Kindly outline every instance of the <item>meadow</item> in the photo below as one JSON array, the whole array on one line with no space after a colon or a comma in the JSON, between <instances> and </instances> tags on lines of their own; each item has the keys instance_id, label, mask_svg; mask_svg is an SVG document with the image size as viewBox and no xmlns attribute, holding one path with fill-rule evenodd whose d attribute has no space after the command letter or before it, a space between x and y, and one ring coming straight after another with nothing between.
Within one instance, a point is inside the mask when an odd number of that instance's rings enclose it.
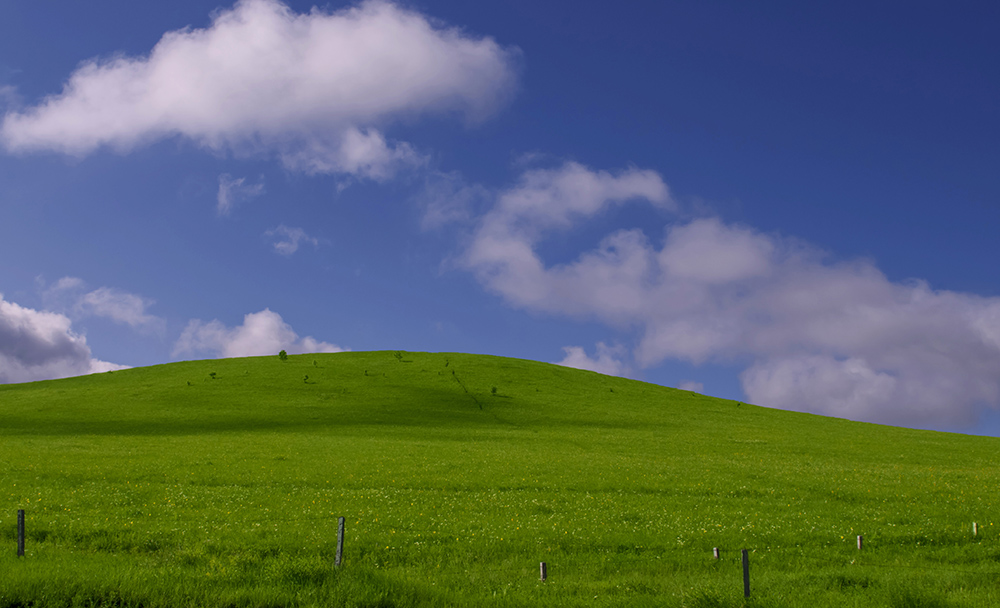
<instances>
[{"instance_id":1,"label":"meadow","mask_svg":"<svg viewBox=\"0 0 1000 608\"><path fill-rule=\"evenodd\" d=\"M1000 606L999 439L895 428L763 408L679 390L531 361L452 353L368 352L183 362L83 377L0 387L0 607L500 606L777 606ZM16 557L16 510L26 510L26 555ZM334 567L339 516L347 519L343 565ZM744 599L740 550L749 550L752 594ZM539 562L548 565L548 580L539 581Z\"/></svg>"}]
</instances>

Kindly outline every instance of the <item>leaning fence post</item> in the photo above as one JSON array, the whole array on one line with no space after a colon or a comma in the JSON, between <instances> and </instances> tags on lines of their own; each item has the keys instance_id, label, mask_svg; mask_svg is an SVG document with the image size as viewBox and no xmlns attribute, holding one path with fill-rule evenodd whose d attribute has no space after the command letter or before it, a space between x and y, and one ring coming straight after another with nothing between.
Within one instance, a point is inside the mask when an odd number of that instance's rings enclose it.
<instances>
[{"instance_id":1,"label":"leaning fence post","mask_svg":"<svg viewBox=\"0 0 1000 608\"><path fill-rule=\"evenodd\" d=\"M338 520L337 546L335 560L335 565L338 569L341 566L345 531L345 517L339 517Z\"/></svg>"},{"instance_id":2,"label":"leaning fence post","mask_svg":"<svg viewBox=\"0 0 1000 608\"><path fill-rule=\"evenodd\" d=\"M23 509L17 511L17 532L18 536L17 543L17 557L24 557L25 535L25 513Z\"/></svg>"},{"instance_id":3,"label":"leaning fence post","mask_svg":"<svg viewBox=\"0 0 1000 608\"><path fill-rule=\"evenodd\" d=\"M750 583L749 564L748 551L745 549L742 550L743 581L744 585L744 597L750 597Z\"/></svg>"},{"instance_id":4,"label":"leaning fence post","mask_svg":"<svg viewBox=\"0 0 1000 608\"><path fill-rule=\"evenodd\" d=\"M714 559L720 559L720 552L718 547L714 547L713 550L713 555Z\"/></svg>"},{"instance_id":5,"label":"leaning fence post","mask_svg":"<svg viewBox=\"0 0 1000 608\"><path fill-rule=\"evenodd\" d=\"M540 562L540 580L544 583L547 579L547 569L546 562Z\"/></svg>"}]
</instances>

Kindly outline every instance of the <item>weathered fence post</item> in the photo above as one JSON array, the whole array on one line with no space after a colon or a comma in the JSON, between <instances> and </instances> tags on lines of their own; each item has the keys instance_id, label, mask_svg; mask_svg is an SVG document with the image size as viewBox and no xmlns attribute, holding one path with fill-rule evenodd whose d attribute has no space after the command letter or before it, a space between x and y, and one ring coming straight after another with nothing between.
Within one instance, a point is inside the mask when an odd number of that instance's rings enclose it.
<instances>
[{"instance_id":1,"label":"weathered fence post","mask_svg":"<svg viewBox=\"0 0 1000 608\"><path fill-rule=\"evenodd\" d=\"M972 531L973 529L973 536L977 536L978 532L978 529L977 522L973 522Z\"/></svg>"},{"instance_id":2,"label":"weathered fence post","mask_svg":"<svg viewBox=\"0 0 1000 608\"><path fill-rule=\"evenodd\" d=\"M540 562L540 580L544 583L547 579L547 569L546 562Z\"/></svg>"},{"instance_id":3,"label":"weathered fence post","mask_svg":"<svg viewBox=\"0 0 1000 608\"><path fill-rule=\"evenodd\" d=\"M24 557L25 548L25 511L21 508L17 513L17 557Z\"/></svg>"},{"instance_id":4,"label":"weathered fence post","mask_svg":"<svg viewBox=\"0 0 1000 608\"><path fill-rule=\"evenodd\" d=\"M742 551L743 581L744 585L744 597L749 598L750 596L750 582L749 565L748 550L744 549Z\"/></svg>"},{"instance_id":5,"label":"weathered fence post","mask_svg":"<svg viewBox=\"0 0 1000 608\"><path fill-rule=\"evenodd\" d=\"M339 517L338 522L337 545L335 559L335 565L338 569L341 566L345 531L345 517Z\"/></svg>"},{"instance_id":6,"label":"weathered fence post","mask_svg":"<svg viewBox=\"0 0 1000 608\"><path fill-rule=\"evenodd\" d=\"M857 539L857 548L859 551L862 550L863 546L863 536L858 534Z\"/></svg>"},{"instance_id":7,"label":"weathered fence post","mask_svg":"<svg viewBox=\"0 0 1000 608\"><path fill-rule=\"evenodd\" d=\"M714 547L713 550L713 555L714 559L720 559L720 552L718 547Z\"/></svg>"}]
</instances>

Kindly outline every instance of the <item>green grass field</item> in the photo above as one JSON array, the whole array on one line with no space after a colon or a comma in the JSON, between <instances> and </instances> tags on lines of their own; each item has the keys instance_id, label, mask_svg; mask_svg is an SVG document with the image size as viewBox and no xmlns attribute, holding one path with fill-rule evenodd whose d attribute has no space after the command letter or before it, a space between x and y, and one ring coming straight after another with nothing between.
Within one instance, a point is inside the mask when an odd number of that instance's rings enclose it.
<instances>
[{"instance_id":1,"label":"green grass field","mask_svg":"<svg viewBox=\"0 0 1000 608\"><path fill-rule=\"evenodd\" d=\"M221 606L689 606L1000 606L1000 507L997 439L894 428L774 410L542 363L477 355L375 352L188 362L0 388L0 606ZM347 518L344 564L334 568L338 515ZM16 510L26 510L26 556L16 557ZM744 600L740 554L750 551L752 596ZM548 581L538 580L541 561L548 563Z\"/></svg>"}]
</instances>

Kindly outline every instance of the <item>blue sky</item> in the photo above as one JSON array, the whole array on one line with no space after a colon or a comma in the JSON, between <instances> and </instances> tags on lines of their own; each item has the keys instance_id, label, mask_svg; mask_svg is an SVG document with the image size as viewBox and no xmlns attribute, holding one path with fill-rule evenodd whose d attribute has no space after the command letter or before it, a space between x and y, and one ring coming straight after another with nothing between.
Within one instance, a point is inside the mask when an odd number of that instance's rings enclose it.
<instances>
[{"instance_id":1,"label":"blue sky","mask_svg":"<svg viewBox=\"0 0 1000 608\"><path fill-rule=\"evenodd\" d=\"M764 405L905 426L995 434L1000 430L1000 287L997 259L1000 62L994 32L1000 13L994 4L632 2L450 2L327 4L249 0L237 4L9 1L0 8L0 382L18 382L184 359L293 352L390 349L475 352L557 362Z\"/></svg>"}]
</instances>

